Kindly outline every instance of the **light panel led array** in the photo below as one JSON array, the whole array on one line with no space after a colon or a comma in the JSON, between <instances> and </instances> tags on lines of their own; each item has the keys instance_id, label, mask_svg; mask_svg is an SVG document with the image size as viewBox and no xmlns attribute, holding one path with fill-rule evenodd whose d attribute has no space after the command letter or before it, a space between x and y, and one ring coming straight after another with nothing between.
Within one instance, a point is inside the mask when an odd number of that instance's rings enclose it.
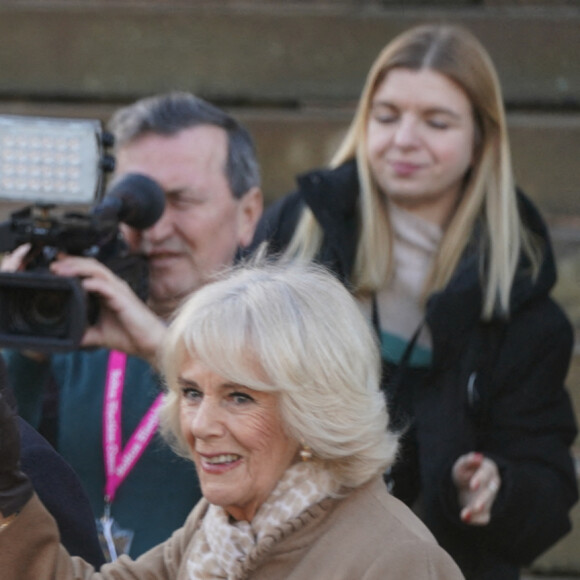
<instances>
[{"instance_id":1,"label":"light panel led array","mask_svg":"<svg viewBox=\"0 0 580 580\"><path fill-rule=\"evenodd\" d=\"M0 198L34 203L79 204L91 204L99 194L101 175L100 169L101 149L99 136L101 129L99 121L87 120L54 119L39 117L11 116L0 116Z\"/></svg>"}]
</instances>

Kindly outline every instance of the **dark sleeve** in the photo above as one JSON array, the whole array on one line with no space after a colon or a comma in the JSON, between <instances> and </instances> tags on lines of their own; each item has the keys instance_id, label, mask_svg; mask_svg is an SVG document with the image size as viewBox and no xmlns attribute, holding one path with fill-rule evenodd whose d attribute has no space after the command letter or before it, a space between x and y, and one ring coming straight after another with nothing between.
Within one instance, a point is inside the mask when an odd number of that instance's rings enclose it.
<instances>
[{"instance_id":1,"label":"dark sleeve","mask_svg":"<svg viewBox=\"0 0 580 580\"><path fill-rule=\"evenodd\" d=\"M497 463L503 483L493 507L490 525L481 527L464 525L459 521L456 494L449 477L449 490L445 493L447 520L462 528L466 539L471 535L473 541L481 541L510 561L522 565L530 563L571 529L569 513L578 498L577 482L570 448L577 434L575 418L570 398L564 386L573 347L573 331L563 312L550 300L544 308L532 309L518 316L518 320L510 324L494 371L495 381L488 425L482 436L482 452Z\"/></svg>"},{"instance_id":2,"label":"dark sleeve","mask_svg":"<svg viewBox=\"0 0 580 580\"><path fill-rule=\"evenodd\" d=\"M47 509L57 522L62 542L70 554L80 556L98 569L104 560L98 539L94 516L88 500L74 471L54 449L29 425L24 420L18 419L21 436L21 467L31 480L37 494Z\"/></svg>"}]
</instances>

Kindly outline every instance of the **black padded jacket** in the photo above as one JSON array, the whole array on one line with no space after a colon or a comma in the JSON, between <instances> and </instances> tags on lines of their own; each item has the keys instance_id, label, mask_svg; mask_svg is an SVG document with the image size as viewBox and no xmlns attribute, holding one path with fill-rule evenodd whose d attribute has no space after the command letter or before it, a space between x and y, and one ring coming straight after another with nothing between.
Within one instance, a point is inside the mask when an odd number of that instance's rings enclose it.
<instances>
[{"instance_id":1,"label":"black padded jacket","mask_svg":"<svg viewBox=\"0 0 580 580\"><path fill-rule=\"evenodd\" d=\"M572 353L573 330L564 313L549 295L557 276L547 228L531 201L518 193L519 210L526 225L544 242L543 262L538 276L532 279L522 258L512 290L509 319L499 316L488 322L481 321L482 292L476 248L477 229L447 288L428 297L425 318L433 340L432 366L423 373L402 365L384 368L383 385L395 426L405 428L402 457L391 472L394 494L415 507L442 546L453 556L468 579L517 579L520 567L529 563L570 530L569 512L578 497L574 467L569 449L577 433L571 402L564 385ZM260 222L250 252L266 240L272 253L282 252L288 243L304 206L308 205L323 229L324 239L317 260L333 270L348 286L353 264L358 234L358 177L354 161L333 169L318 170L299 177L297 190L269 206ZM492 521L486 526L470 526L461 522L457 495L450 476L452 463L461 455L477 449L496 461L503 482L492 510Z\"/></svg>"}]
</instances>

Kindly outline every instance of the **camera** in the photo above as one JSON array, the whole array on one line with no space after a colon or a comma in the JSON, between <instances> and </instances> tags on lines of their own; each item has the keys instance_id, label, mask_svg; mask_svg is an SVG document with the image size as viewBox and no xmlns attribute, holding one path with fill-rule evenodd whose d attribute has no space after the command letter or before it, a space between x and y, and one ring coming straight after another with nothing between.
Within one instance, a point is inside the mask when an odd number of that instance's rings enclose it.
<instances>
[{"instance_id":1,"label":"camera","mask_svg":"<svg viewBox=\"0 0 580 580\"><path fill-rule=\"evenodd\" d=\"M112 145L112 137L104 132L99 121L9 116L0 116L0 198L12 201L28 201L27 205L11 213L9 219L0 224L0 252L10 252L26 242L31 246L24 260L24 269L17 272L0 272L0 346L49 352L67 351L77 348L88 325L95 324L99 315L99 300L96 295L85 292L78 278L56 276L49 271L50 263L61 253L96 258L126 281L142 300L147 298L148 272L145 256L131 252L121 234L119 227L121 222L137 229L150 228L161 216L164 209L164 192L155 181L141 174L127 174L112 182L105 192L105 174L113 169L114 160L105 150Z\"/></svg>"}]
</instances>

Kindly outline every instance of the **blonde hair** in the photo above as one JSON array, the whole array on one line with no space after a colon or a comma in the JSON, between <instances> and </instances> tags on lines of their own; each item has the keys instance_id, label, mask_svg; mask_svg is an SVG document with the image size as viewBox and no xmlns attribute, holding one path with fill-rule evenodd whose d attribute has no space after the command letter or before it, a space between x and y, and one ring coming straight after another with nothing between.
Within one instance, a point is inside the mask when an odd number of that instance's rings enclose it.
<instances>
[{"instance_id":1,"label":"blonde hair","mask_svg":"<svg viewBox=\"0 0 580 580\"><path fill-rule=\"evenodd\" d=\"M180 390L178 377L185 359L191 356L225 379L252 389L277 393L285 428L290 436L309 445L314 455L333 475L337 486L357 487L384 471L393 461L397 447L397 436L388 431L388 417L385 400L380 387L381 368L379 351L372 331L353 298L339 281L319 266L305 264L299 265L263 264L238 267L194 293L179 310L169 329L162 353L162 368L168 389L161 415L162 431L182 454L188 455L187 445L179 428Z\"/></svg>"},{"instance_id":2,"label":"blonde hair","mask_svg":"<svg viewBox=\"0 0 580 580\"><path fill-rule=\"evenodd\" d=\"M526 253L536 274L539 267L539 252L519 218L501 87L493 63L481 43L468 30L452 25L423 25L404 32L387 45L377 57L369 72L353 119L346 135L331 161L331 168L355 158L358 170L360 193L359 207L360 233L352 276L354 292L360 294L378 291L388 281L392 268L392 238L386 204L372 176L366 149L367 126L374 93L389 71L395 68L434 70L452 80L464 91L472 106L475 126L474 157L472 167L466 174L461 199L447 227L432 269L423 291L424 296L443 288L449 282L468 243L476 223L481 221L483 237L478 248L480 273L484 281L482 317L488 320L495 312L508 313L510 292L521 251ZM306 259L313 259L320 248L323 232L308 208L302 215L286 255Z\"/></svg>"}]
</instances>

